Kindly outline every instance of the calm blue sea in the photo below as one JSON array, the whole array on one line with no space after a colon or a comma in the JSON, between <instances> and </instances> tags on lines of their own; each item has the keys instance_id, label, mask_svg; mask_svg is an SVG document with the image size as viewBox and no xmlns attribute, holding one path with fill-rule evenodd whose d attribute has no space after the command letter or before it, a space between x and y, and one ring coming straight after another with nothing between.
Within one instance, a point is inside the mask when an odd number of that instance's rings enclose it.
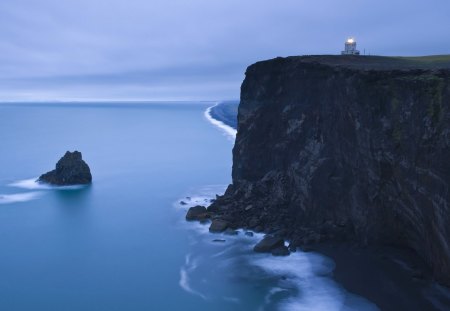
<instances>
[{"instance_id":1,"label":"calm blue sea","mask_svg":"<svg viewBox=\"0 0 450 311\"><path fill-rule=\"evenodd\" d=\"M254 254L251 249L261 236L248 237L241 234L235 237L208 234L208 226L183 221L188 207L198 203L205 203L217 193L222 193L231 179L231 152L233 144L232 132L208 121L204 111L214 103L185 103L180 103L0 104L0 310L66 311L158 310L376 310L372 304L346 292L330 278L334 263L318 254L298 252L286 258L276 258L269 255ZM68 150L79 150L90 167L94 183L88 187L56 188L40 186L33 182L40 174L52 169L57 161ZM215 243L213 239L226 239Z\"/></svg>"}]
</instances>

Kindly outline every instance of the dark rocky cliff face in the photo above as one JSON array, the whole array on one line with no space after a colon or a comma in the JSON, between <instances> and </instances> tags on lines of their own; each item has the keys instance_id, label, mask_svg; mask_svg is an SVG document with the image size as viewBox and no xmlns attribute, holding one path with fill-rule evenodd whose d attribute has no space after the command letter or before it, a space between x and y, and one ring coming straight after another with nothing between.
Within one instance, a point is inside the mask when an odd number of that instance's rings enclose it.
<instances>
[{"instance_id":1,"label":"dark rocky cliff face","mask_svg":"<svg viewBox=\"0 0 450 311\"><path fill-rule=\"evenodd\" d=\"M277 233L291 240L295 246L324 241L352 240L363 245L377 243L396 245L413 249L429 264L436 279L450 285L450 69L380 57L323 57L280 58L255 64L249 67L242 85L238 119L238 132L233 154L233 183L227 190L209 209L236 226Z\"/></svg>"}]
</instances>

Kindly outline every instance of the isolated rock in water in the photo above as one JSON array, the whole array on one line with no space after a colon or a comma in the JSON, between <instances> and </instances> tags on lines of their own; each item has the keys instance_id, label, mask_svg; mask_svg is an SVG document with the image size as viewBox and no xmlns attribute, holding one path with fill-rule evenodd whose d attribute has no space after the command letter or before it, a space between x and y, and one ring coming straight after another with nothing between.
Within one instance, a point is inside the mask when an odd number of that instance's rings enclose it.
<instances>
[{"instance_id":1,"label":"isolated rock in water","mask_svg":"<svg viewBox=\"0 0 450 311\"><path fill-rule=\"evenodd\" d=\"M67 151L63 157L57 162L55 170L53 170L44 174L39 177L38 181L60 186L67 185L88 184L92 182L92 177L89 166L82 159L82 154L77 151L71 152Z\"/></svg>"},{"instance_id":2,"label":"isolated rock in water","mask_svg":"<svg viewBox=\"0 0 450 311\"><path fill-rule=\"evenodd\" d=\"M191 207L188 211L186 215L186 220L190 221L195 220L203 220L207 218L208 218L206 207L198 205L197 206Z\"/></svg>"},{"instance_id":3,"label":"isolated rock in water","mask_svg":"<svg viewBox=\"0 0 450 311\"><path fill-rule=\"evenodd\" d=\"M222 220L216 220L218 219L214 220L213 220L210 226L209 231L215 233L223 232L224 231L228 228L228 224L227 222Z\"/></svg>"},{"instance_id":4,"label":"isolated rock in water","mask_svg":"<svg viewBox=\"0 0 450 311\"><path fill-rule=\"evenodd\" d=\"M255 245L254 250L256 252L271 252L276 249L284 246L284 241L282 238L270 236L267 236L257 244Z\"/></svg>"}]
</instances>

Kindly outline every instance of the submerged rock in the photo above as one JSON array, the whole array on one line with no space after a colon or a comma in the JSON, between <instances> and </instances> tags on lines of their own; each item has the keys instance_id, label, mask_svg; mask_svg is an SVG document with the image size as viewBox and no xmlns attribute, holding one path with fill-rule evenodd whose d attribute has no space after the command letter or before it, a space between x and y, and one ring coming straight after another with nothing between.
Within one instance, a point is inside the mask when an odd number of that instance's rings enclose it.
<instances>
[{"instance_id":1,"label":"submerged rock","mask_svg":"<svg viewBox=\"0 0 450 311\"><path fill-rule=\"evenodd\" d=\"M268 253L278 248L284 247L284 241L282 238L271 236L266 236L265 238L255 245L254 250L256 252L263 252L261 253L268 252Z\"/></svg>"},{"instance_id":2,"label":"submerged rock","mask_svg":"<svg viewBox=\"0 0 450 311\"><path fill-rule=\"evenodd\" d=\"M67 151L63 157L57 162L55 169L44 174L39 177L38 182L43 182L51 184L60 186L67 185L71 185L90 184L92 181L92 177L89 166L86 163L82 158L81 152L75 151L73 152Z\"/></svg>"},{"instance_id":3,"label":"submerged rock","mask_svg":"<svg viewBox=\"0 0 450 311\"><path fill-rule=\"evenodd\" d=\"M190 221L197 220L204 220L208 218L209 217L207 213L206 207L198 205L197 206L191 207L188 211L186 215L186 220Z\"/></svg>"},{"instance_id":4,"label":"submerged rock","mask_svg":"<svg viewBox=\"0 0 450 311\"><path fill-rule=\"evenodd\" d=\"M270 253L275 256L286 256L290 255L290 251L289 251L288 247L287 247L283 245L283 246L276 248Z\"/></svg>"},{"instance_id":5,"label":"submerged rock","mask_svg":"<svg viewBox=\"0 0 450 311\"><path fill-rule=\"evenodd\" d=\"M231 229L232 228L227 228L224 232L224 234L229 235L238 235L239 233L239 231Z\"/></svg>"}]
</instances>

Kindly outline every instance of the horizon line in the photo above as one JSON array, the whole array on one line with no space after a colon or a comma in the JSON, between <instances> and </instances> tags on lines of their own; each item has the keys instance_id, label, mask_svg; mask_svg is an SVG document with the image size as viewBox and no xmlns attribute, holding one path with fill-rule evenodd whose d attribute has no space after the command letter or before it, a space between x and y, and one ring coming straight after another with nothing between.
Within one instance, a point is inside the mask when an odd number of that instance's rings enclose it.
<instances>
[{"instance_id":1,"label":"horizon line","mask_svg":"<svg viewBox=\"0 0 450 311\"><path fill-rule=\"evenodd\" d=\"M201 103L226 102L231 101L239 101L239 99L231 99L209 100L153 100L155 99L149 100L112 100L104 99L74 100L57 100L51 99L53 100L0 100L0 104L10 104L14 103L21 104L29 104L36 103L34 104L50 103L54 104L63 103L104 103L108 104L121 103L176 103L182 103L186 102L192 103L196 102Z\"/></svg>"}]
</instances>

